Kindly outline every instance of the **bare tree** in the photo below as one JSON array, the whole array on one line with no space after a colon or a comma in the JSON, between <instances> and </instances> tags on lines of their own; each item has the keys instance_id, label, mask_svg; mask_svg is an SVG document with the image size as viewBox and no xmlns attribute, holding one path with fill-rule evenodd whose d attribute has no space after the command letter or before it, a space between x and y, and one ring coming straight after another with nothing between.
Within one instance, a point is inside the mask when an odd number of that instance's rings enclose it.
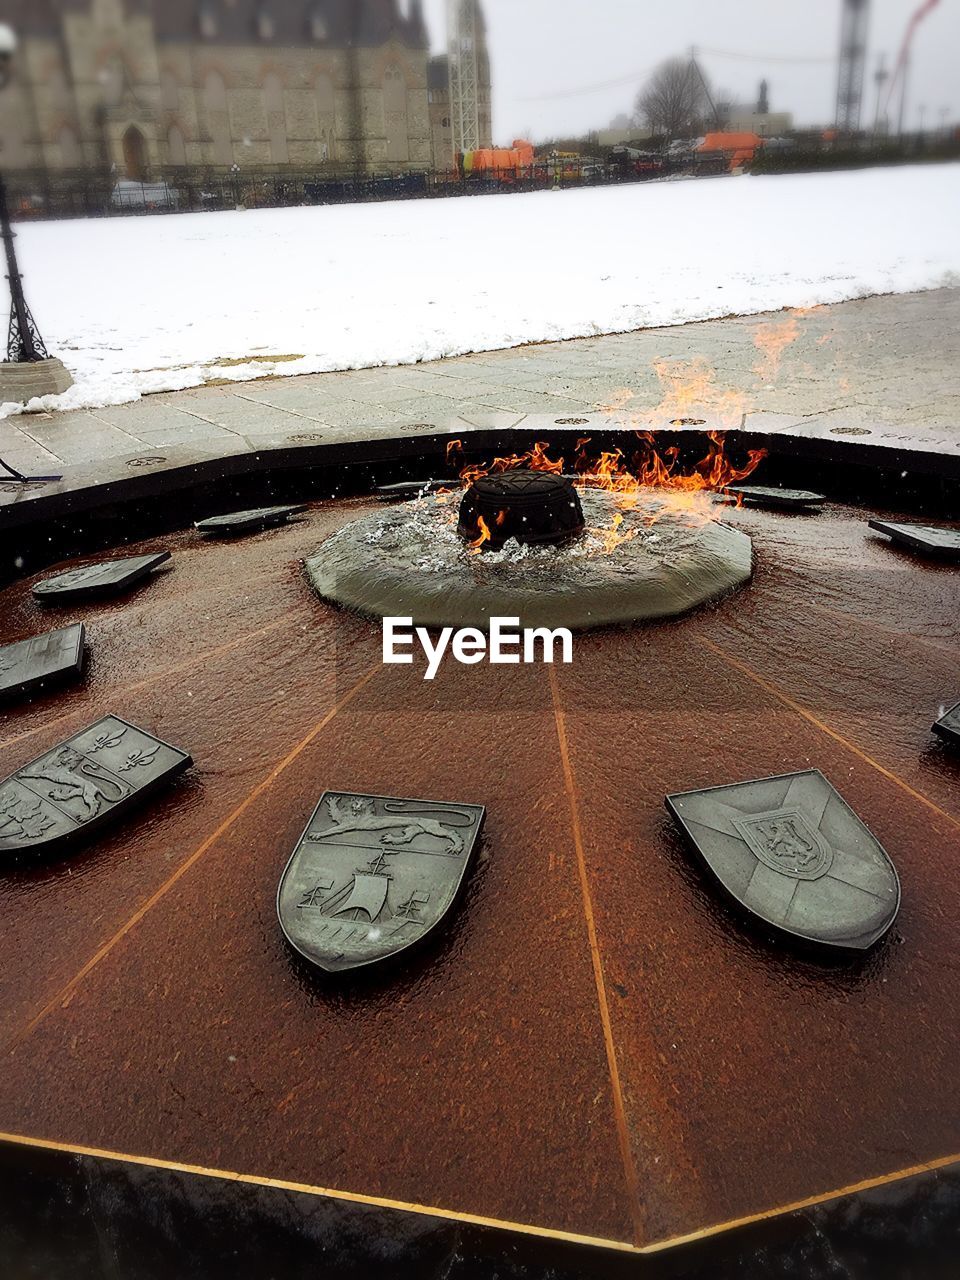
<instances>
[{"instance_id":1,"label":"bare tree","mask_svg":"<svg viewBox=\"0 0 960 1280\"><path fill-rule=\"evenodd\" d=\"M711 114L711 101L703 76L693 59L674 58L663 62L655 71L636 99L635 110L638 121L646 125L653 133L665 135L669 138L688 136L699 132L701 127Z\"/></svg>"}]
</instances>

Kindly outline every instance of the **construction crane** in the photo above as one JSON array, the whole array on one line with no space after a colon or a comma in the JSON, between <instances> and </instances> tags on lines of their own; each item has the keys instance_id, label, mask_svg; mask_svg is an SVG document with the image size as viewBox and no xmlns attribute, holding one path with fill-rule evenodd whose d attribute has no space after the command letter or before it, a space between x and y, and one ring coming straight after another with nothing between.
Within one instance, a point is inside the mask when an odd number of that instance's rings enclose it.
<instances>
[{"instance_id":1,"label":"construction crane","mask_svg":"<svg viewBox=\"0 0 960 1280\"><path fill-rule=\"evenodd\" d=\"M890 76L890 72L885 66L885 55L880 53L877 68L874 74L874 78L876 85L876 111L874 123L874 136L879 135L882 121L881 114L884 98L884 86Z\"/></svg>"},{"instance_id":2,"label":"construction crane","mask_svg":"<svg viewBox=\"0 0 960 1280\"><path fill-rule=\"evenodd\" d=\"M903 134L907 97L911 48L914 37L919 26L929 13L939 5L939 0L924 0L909 19L889 84L884 105L884 118L888 116L889 105L898 87L900 92L898 126L898 134Z\"/></svg>"},{"instance_id":3,"label":"construction crane","mask_svg":"<svg viewBox=\"0 0 960 1280\"><path fill-rule=\"evenodd\" d=\"M841 133L854 133L859 130L869 22L869 0L844 0L841 28L839 66L835 121L837 131Z\"/></svg>"},{"instance_id":4,"label":"construction crane","mask_svg":"<svg viewBox=\"0 0 960 1280\"><path fill-rule=\"evenodd\" d=\"M449 81L454 150L458 154L479 150L481 145L479 89L478 6L477 0L447 0Z\"/></svg>"}]
</instances>

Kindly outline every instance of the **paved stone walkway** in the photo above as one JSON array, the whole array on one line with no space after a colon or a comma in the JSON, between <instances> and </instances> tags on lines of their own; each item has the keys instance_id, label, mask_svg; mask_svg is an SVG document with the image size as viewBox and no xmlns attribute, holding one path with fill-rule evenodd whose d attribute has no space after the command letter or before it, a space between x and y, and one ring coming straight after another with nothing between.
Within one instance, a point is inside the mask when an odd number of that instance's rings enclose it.
<instances>
[{"instance_id":1,"label":"paved stone walkway","mask_svg":"<svg viewBox=\"0 0 960 1280\"><path fill-rule=\"evenodd\" d=\"M248 382L152 396L132 405L81 412L19 416L0 422L0 454L20 469L35 472L116 466L119 459L157 451L186 450L205 456L262 450L284 444L440 428L457 424L513 426L531 415L570 416L596 412L629 390L631 410L651 410L665 401L664 361L697 366L680 372L679 381L694 386L688 412L731 424L809 434L871 434L875 440L957 452L960 442L960 287L917 294L871 298L808 311L738 318L528 347L410 366ZM758 335L778 342L795 337L782 351L778 368L757 345Z\"/></svg>"}]
</instances>

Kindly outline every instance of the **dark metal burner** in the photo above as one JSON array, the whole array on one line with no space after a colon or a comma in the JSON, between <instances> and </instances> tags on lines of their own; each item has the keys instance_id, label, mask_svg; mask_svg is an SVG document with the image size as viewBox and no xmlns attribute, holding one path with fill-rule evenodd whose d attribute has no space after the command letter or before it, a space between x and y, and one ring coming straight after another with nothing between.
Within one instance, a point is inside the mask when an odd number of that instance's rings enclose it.
<instances>
[{"instance_id":1,"label":"dark metal burner","mask_svg":"<svg viewBox=\"0 0 960 1280\"><path fill-rule=\"evenodd\" d=\"M567 477L554 473L523 470L513 470L480 478L469 487L461 503L458 530L461 535L473 544L482 538L483 549L498 550L512 537L520 543L534 544L557 543L583 532L584 520L580 499L573 482Z\"/></svg>"}]
</instances>

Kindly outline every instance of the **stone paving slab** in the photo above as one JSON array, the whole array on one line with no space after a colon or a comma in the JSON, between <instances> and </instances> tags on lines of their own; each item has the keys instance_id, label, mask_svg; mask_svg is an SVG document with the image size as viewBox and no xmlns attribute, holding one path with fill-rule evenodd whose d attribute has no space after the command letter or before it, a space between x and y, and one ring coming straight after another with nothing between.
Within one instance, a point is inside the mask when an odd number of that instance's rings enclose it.
<instances>
[{"instance_id":1,"label":"stone paving slab","mask_svg":"<svg viewBox=\"0 0 960 1280\"><path fill-rule=\"evenodd\" d=\"M670 414L678 387L691 398L683 413L720 420L720 425L828 438L846 433L877 443L957 454L960 413L960 288L867 299L799 312L783 312L525 347L416 365L212 386L147 397L133 404L81 412L23 415L0 422L0 454L16 466L48 472L55 463L75 488L74 468L110 471L141 453L178 449L225 457L307 436L372 438L388 427L426 433L464 429L465 425L518 426L535 414L553 419L599 413L623 400L627 407L604 425L662 425L656 413ZM784 344L778 360L764 355L757 342L764 338Z\"/></svg>"}]
</instances>

